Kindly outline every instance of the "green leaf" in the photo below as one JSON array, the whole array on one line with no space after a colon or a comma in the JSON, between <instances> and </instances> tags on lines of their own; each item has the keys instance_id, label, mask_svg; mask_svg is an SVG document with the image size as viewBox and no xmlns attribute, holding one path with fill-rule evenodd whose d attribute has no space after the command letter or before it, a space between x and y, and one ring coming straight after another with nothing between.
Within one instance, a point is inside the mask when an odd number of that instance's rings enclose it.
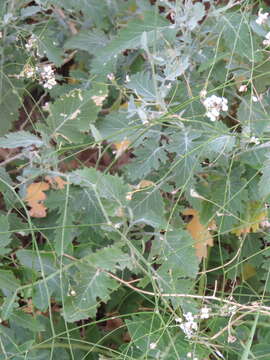
<instances>
[{"instance_id":1,"label":"green leaf","mask_svg":"<svg viewBox=\"0 0 270 360\"><path fill-rule=\"evenodd\" d=\"M47 276L57 273L58 269L56 262L55 256L51 253L41 252L40 250L39 254L35 251L22 249L16 252L16 255L22 265L29 268L34 270L38 276L42 275ZM50 296L59 294L59 291L61 294L60 285L60 279L58 274L48 279L40 279L38 283L33 286L33 302L36 307L42 311L46 311L49 305Z\"/></svg>"},{"instance_id":2,"label":"green leaf","mask_svg":"<svg viewBox=\"0 0 270 360\"><path fill-rule=\"evenodd\" d=\"M244 97L237 111L238 119L243 126L247 127L247 130L253 135L258 137L262 137L264 133L270 131L269 119L269 115L268 115L270 108L268 101L263 99L262 102L251 102L250 97Z\"/></svg>"},{"instance_id":3,"label":"green leaf","mask_svg":"<svg viewBox=\"0 0 270 360\"><path fill-rule=\"evenodd\" d=\"M154 228L161 229L166 227L167 223L165 216L164 202L161 196L160 192L158 188L151 188L150 190L146 190L133 194L132 199L130 205L132 212L132 219L134 223L138 223L147 224L153 226Z\"/></svg>"},{"instance_id":4,"label":"green leaf","mask_svg":"<svg viewBox=\"0 0 270 360\"><path fill-rule=\"evenodd\" d=\"M144 179L150 172L154 170L158 170L162 163L164 164L168 160L167 155L166 148L167 148L166 144L159 146L159 139L149 139L143 142L143 146L140 147L133 152L135 156L131 163L127 165L128 177L132 180L140 179Z\"/></svg>"},{"instance_id":5,"label":"green leaf","mask_svg":"<svg viewBox=\"0 0 270 360\"><path fill-rule=\"evenodd\" d=\"M11 240L10 233L8 233L9 229L9 223L8 218L4 215L0 215L0 251L9 244Z\"/></svg>"},{"instance_id":6,"label":"green leaf","mask_svg":"<svg viewBox=\"0 0 270 360\"><path fill-rule=\"evenodd\" d=\"M76 296L67 298L66 301L63 313L64 318L69 322L79 321L80 320L95 316L96 310L99 305L97 298L101 301L105 302L109 300L111 292L117 289L119 285L115 280L111 278L105 273L84 264L84 265L78 267L78 271L74 279L76 284L73 286Z\"/></svg>"},{"instance_id":7,"label":"green leaf","mask_svg":"<svg viewBox=\"0 0 270 360\"><path fill-rule=\"evenodd\" d=\"M140 47L141 43L141 37L143 33L146 33L147 37L148 46L150 46L156 41L159 36L162 36L162 31L166 30L169 24L168 20L161 16L152 12L145 12L137 18L133 19L129 21L126 27L120 30L117 36L110 42L108 46L97 51L96 57L99 63L107 63L112 58L127 49L134 49Z\"/></svg>"},{"instance_id":8,"label":"green leaf","mask_svg":"<svg viewBox=\"0 0 270 360\"><path fill-rule=\"evenodd\" d=\"M102 27L106 24L105 17L110 15L109 11L111 7L104 1L96 0L86 1L88 0L76 0L78 1L70 0L53 0L48 1L54 6L57 5L66 9L73 9L78 12L81 12L86 19L85 21L89 21L99 27Z\"/></svg>"},{"instance_id":9,"label":"green leaf","mask_svg":"<svg viewBox=\"0 0 270 360\"><path fill-rule=\"evenodd\" d=\"M99 48L104 46L108 43L108 39L102 31L93 29L94 30L83 30L81 31L76 35L68 39L64 45L65 49L78 49L86 51L91 54L95 54L95 53Z\"/></svg>"},{"instance_id":10,"label":"green leaf","mask_svg":"<svg viewBox=\"0 0 270 360\"><path fill-rule=\"evenodd\" d=\"M124 184L123 179L115 175L103 174L102 172L98 171L93 168L83 168L85 169L75 171L69 174L69 179L71 183L85 187L90 187L90 189L94 189L101 198L105 198L113 201L120 205L126 204L126 195L129 190L128 184Z\"/></svg>"},{"instance_id":11,"label":"green leaf","mask_svg":"<svg viewBox=\"0 0 270 360\"><path fill-rule=\"evenodd\" d=\"M105 85L96 85L90 90L75 89L57 99L54 103L50 105L50 115L46 118L47 128L41 128L47 132L47 134L56 139L60 138L61 141L74 142L78 142L83 141L84 137L81 134L90 131L90 124L96 121L97 115L101 108L102 102L97 106L95 102L99 99L105 99L107 95L107 90Z\"/></svg>"},{"instance_id":12,"label":"green leaf","mask_svg":"<svg viewBox=\"0 0 270 360\"><path fill-rule=\"evenodd\" d=\"M13 293L17 291L17 290L20 285L19 280L15 278L15 277L12 271L8 270L0 270L0 288L3 293L7 296L13 295Z\"/></svg>"},{"instance_id":13,"label":"green leaf","mask_svg":"<svg viewBox=\"0 0 270 360\"><path fill-rule=\"evenodd\" d=\"M98 120L96 126L103 139L112 142L120 142L126 138L130 141L134 141L135 139L139 138L139 135L142 130L138 125L140 125L140 123L132 119L128 119L128 113L114 112L101 119Z\"/></svg>"},{"instance_id":14,"label":"green leaf","mask_svg":"<svg viewBox=\"0 0 270 360\"><path fill-rule=\"evenodd\" d=\"M74 227L72 226L75 222L76 218L72 208L67 203L67 207L65 210L65 204L62 204L63 208L62 207L60 215L57 221L57 225L60 227L55 232L54 240L54 244L55 250L58 255L62 255L67 249L74 239L77 233L77 230L72 228Z\"/></svg>"},{"instance_id":15,"label":"green leaf","mask_svg":"<svg viewBox=\"0 0 270 360\"><path fill-rule=\"evenodd\" d=\"M17 298L18 297L16 292L12 295L14 296L9 296L5 298L3 303L2 306L1 316L2 320L6 320L9 319L9 318L14 310L14 309L18 307L18 303L16 302Z\"/></svg>"},{"instance_id":16,"label":"green leaf","mask_svg":"<svg viewBox=\"0 0 270 360\"><path fill-rule=\"evenodd\" d=\"M54 272L57 270L55 263L56 261L55 256L51 253L41 252L41 250L38 254L37 252L32 250L21 249L16 252L16 256L19 260L22 265L31 269L32 269L37 272L42 272L46 275L49 275Z\"/></svg>"},{"instance_id":17,"label":"green leaf","mask_svg":"<svg viewBox=\"0 0 270 360\"><path fill-rule=\"evenodd\" d=\"M125 84L125 85L128 89L132 89L135 93L137 95L143 99L145 101L151 101L153 102L157 100L156 97L156 93L153 79L150 72L142 72L134 74L130 77L130 81Z\"/></svg>"},{"instance_id":18,"label":"green leaf","mask_svg":"<svg viewBox=\"0 0 270 360\"><path fill-rule=\"evenodd\" d=\"M232 151L233 147L234 147L236 138L234 136L228 135L225 134L217 137L209 142L206 146L207 150L207 152L211 151L215 153L226 153Z\"/></svg>"},{"instance_id":19,"label":"green leaf","mask_svg":"<svg viewBox=\"0 0 270 360\"><path fill-rule=\"evenodd\" d=\"M13 312L14 313L10 316L10 320L15 321L17 325L30 330L34 332L44 331L45 329L43 324L42 324L35 318L32 315L28 314L27 314L20 310L17 310Z\"/></svg>"},{"instance_id":20,"label":"green leaf","mask_svg":"<svg viewBox=\"0 0 270 360\"><path fill-rule=\"evenodd\" d=\"M18 110L21 104L21 101L16 87L19 83L21 86L23 82L15 81L14 82L7 78L7 75L0 74L0 110L1 118L3 119L0 123L0 135L2 136L6 134L10 130L12 126L12 122L17 120L19 115Z\"/></svg>"},{"instance_id":21,"label":"green leaf","mask_svg":"<svg viewBox=\"0 0 270 360\"><path fill-rule=\"evenodd\" d=\"M252 37L251 29L248 23L248 15L243 14L239 12L229 13L228 11L227 15L221 18L219 24L220 29L223 30L223 37L226 44L229 48L241 58L247 58L251 63L255 62L262 61L262 54L253 51L260 47L259 43L256 38L257 37Z\"/></svg>"},{"instance_id":22,"label":"green leaf","mask_svg":"<svg viewBox=\"0 0 270 360\"><path fill-rule=\"evenodd\" d=\"M262 175L259 182L259 189L260 197L265 198L263 197L267 197L270 193L270 155L268 152L267 157L268 158L264 163L262 170L261 168L262 174Z\"/></svg>"},{"instance_id":23,"label":"green leaf","mask_svg":"<svg viewBox=\"0 0 270 360\"><path fill-rule=\"evenodd\" d=\"M83 264L76 264L77 272L73 275L72 289L75 293L74 296L66 297L63 315L67 322L72 322L95 316L100 301L105 302L109 300L111 292L116 290L120 284L103 271L100 269L111 270L111 271L118 265L122 269L131 264L129 256L123 253L118 246L112 246L114 247L104 248L86 257Z\"/></svg>"},{"instance_id":24,"label":"green leaf","mask_svg":"<svg viewBox=\"0 0 270 360\"><path fill-rule=\"evenodd\" d=\"M62 64L64 60L64 55L63 48L58 45L60 45L56 37L56 36L55 32L50 30L48 27L47 31L42 31L42 33L38 35L37 33L38 45L38 54L42 54L48 58L51 63L55 64L59 68Z\"/></svg>"},{"instance_id":25,"label":"green leaf","mask_svg":"<svg viewBox=\"0 0 270 360\"><path fill-rule=\"evenodd\" d=\"M36 147L40 147L44 145L43 141L41 139L34 135L28 132L24 131L17 131L19 132L8 133L10 134L5 135L5 137L0 138L0 147L7 148L27 147L30 146L35 145Z\"/></svg>"},{"instance_id":26,"label":"green leaf","mask_svg":"<svg viewBox=\"0 0 270 360\"><path fill-rule=\"evenodd\" d=\"M155 251L160 257L158 261L162 264L158 271L162 271L160 272L169 271L176 271L178 277L182 276L183 277L195 278L197 276L198 268L198 260L195 253L194 245L194 241L187 231L180 229L176 229L178 230L171 231L164 235L159 238L158 243L154 244L156 249L152 251L154 255Z\"/></svg>"},{"instance_id":27,"label":"green leaf","mask_svg":"<svg viewBox=\"0 0 270 360\"><path fill-rule=\"evenodd\" d=\"M119 246L118 244L112 246L101 249L96 252L88 256L86 256L86 261L89 265L106 270L111 270L117 265L122 270L127 267L131 269L132 267L132 262L130 256L122 251Z\"/></svg>"}]
</instances>

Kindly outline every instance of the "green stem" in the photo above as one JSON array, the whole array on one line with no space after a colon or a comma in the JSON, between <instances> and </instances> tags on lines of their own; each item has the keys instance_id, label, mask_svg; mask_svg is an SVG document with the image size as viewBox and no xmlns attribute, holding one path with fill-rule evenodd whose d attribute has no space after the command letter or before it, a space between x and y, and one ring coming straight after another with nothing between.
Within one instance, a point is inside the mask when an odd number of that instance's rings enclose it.
<instances>
[{"instance_id":1,"label":"green stem","mask_svg":"<svg viewBox=\"0 0 270 360\"><path fill-rule=\"evenodd\" d=\"M57 348L71 349L70 348L70 346L72 346L72 349L77 349L86 351L91 352L95 352L103 354L108 356L113 357L114 355L112 351L98 348L94 346L91 346L83 344L73 343L70 345L71 344L65 343L44 343L42 344L38 344L32 347L32 349L51 349L52 347Z\"/></svg>"},{"instance_id":2,"label":"green stem","mask_svg":"<svg viewBox=\"0 0 270 360\"><path fill-rule=\"evenodd\" d=\"M256 329L259 317L259 311L256 315L251 329L248 340L245 346L243 356L242 354L241 360L248 360L249 355L250 353L250 349L252 345L254 336L255 334Z\"/></svg>"}]
</instances>

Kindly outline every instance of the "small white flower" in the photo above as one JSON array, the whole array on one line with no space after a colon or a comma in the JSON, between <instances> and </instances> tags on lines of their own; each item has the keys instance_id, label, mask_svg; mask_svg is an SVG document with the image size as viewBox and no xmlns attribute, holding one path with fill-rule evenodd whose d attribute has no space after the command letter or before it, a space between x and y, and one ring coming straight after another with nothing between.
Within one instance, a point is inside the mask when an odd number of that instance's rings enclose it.
<instances>
[{"instance_id":1,"label":"small white flower","mask_svg":"<svg viewBox=\"0 0 270 360\"><path fill-rule=\"evenodd\" d=\"M249 143L253 143L257 145L261 144L260 143L260 141L257 137L253 136L252 136L249 141Z\"/></svg>"},{"instance_id":2,"label":"small white flower","mask_svg":"<svg viewBox=\"0 0 270 360\"><path fill-rule=\"evenodd\" d=\"M235 336L229 335L227 340L229 344L230 343L234 343L237 339Z\"/></svg>"},{"instance_id":3,"label":"small white flower","mask_svg":"<svg viewBox=\"0 0 270 360\"><path fill-rule=\"evenodd\" d=\"M208 307L205 307L201 308L200 318L203 319L208 319L210 316L210 309Z\"/></svg>"},{"instance_id":4,"label":"small white flower","mask_svg":"<svg viewBox=\"0 0 270 360\"><path fill-rule=\"evenodd\" d=\"M239 88L239 92L246 92L247 90L247 85L241 85Z\"/></svg>"},{"instance_id":5,"label":"small white flower","mask_svg":"<svg viewBox=\"0 0 270 360\"><path fill-rule=\"evenodd\" d=\"M42 109L43 111L47 111L48 113L49 109L49 102L45 102L45 103L42 107Z\"/></svg>"},{"instance_id":6,"label":"small white flower","mask_svg":"<svg viewBox=\"0 0 270 360\"><path fill-rule=\"evenodd\" d=\"M151 350L156 348L157 344L155 343L150 343L149 347Z\"/></svg>"},{"instance_id":7,"label":"small white flower","mask_svg":"<svg viewBox=\"0 0 270 360\"><path fill-rule=\"evenodd\" d=\"M227 99L223 97L219 97L215 95L213 95L203 100L203 103L207 111L205 115L212 121L213 121L217 120L219 116L221 111L227 111L228 109L228 101Z\"/></svg>"},{"instance_id":8,"label":"small white flower","mask_svg":"<svg viewBox=\"0 0 270 360\"><path fill-rule=\"evenodd\" d=\"M188 358L191 358L192 357L192 353L190 352L188 352L187 355Z\"/></svg>"},{"instance_id":9,"label":"small white flower","mask_svg":"<svg viewBox=\"0 0 270 360\"><path fill-rule=\"evenodd\" d=\"M25 45L26 50L29 51L30 51L37 47L37 40L36 36L32 34Z\"/></svg>"},{"instance_id":10,"label":"small white flower","mask_svg":"<svg viewBox=\"0 0 270 360\"><path fill-rule=\"evenodd\" d=\"M267 220L265 220L261 222L260 225L261 227L266 228L270 228L270 222Z\"/></svg>"},{"instance_id":11,"label":"small white flower","mask_svg":"<svg viewBox=\"0 0 270 360\"><path fill-rule=\"evenodd\" d=\"M42 84L44 88L52 89L53 86L57 85L55 78L54 69L53 71L52 65L48 64L47 65L43 65L38 67L36 67L36 71L39 72L40 78L40 84Z\"/></svg>"},{"instance_id":12,"label":"small white flower","mask_svg":"<svg viewBox=\"0 0 270 360\"><path fill-rule=\"evenodd\" d=\"M128 192L126 195L126 200L130 201L131 199L132 201L132 195L133 193L132 192Z\"/></svg>"},{"instance_id":13,"label":"small white flower","mask_svg":"<svg viewBox=\"0 0 270 360\"><path fill-rule=\"evenodd\" d=\"M52 79L48 79L45 83L43 83L44 88L52 89L53 86L57 85L57 83L55 79L54 78L50 78Z\"/></svg>"},{"instance_id":14,"label":"small white flower","mask_svg":"<svg viewBox=\"0 0 270 360\"><path fill-rule=\"evenodd\" d=\"M201 98L205 98L207 94L207 93L206 89L204 89L200 91L200 96Z\"/></svg>"},{"instance_id":15,"label":"small white flower","mask_svg":"<svg viewBox=\"0 0 270 360\"><path fill-rule=\"evenodd\" d=\"M193 336L194 332L198 330L198 326L196 322L194 321L194 317L191 312L189 312L185 314L182 315L185 317L186 321L181 323L180 326L180 327L185 334L187 338L191 338Z\"/></svg>"},{"instance_id":16,"label":"small white flower","mask_svg":"<svg viewBox=\"0 0 270 360\"><path fill-rule=\"evenodd\" d=\"M130 82L130 77L127 73L125 81L128 82Z\"/></svg>"},{"instance_id":17,"label":"small white flower","mask_svg":"<svg viewBox=\"0 0 270 360\"><path fill-rule=\"evenodd\" d=\"M261 8L260 8L257 19L256 18L256 23L259 25L265 24L267 21L269 15L270 14L266 12L266 13L261 12L264 10Z\"/></svg>"},{"instance_id":18,"label":"small white flower","mask_svg":"<svg viewBox=\"0 0 270 360\"><path fill-rule=\"evenodd\" d=\"M111 73L107 75L108 80L113 81L115 80L115 75L112 73Z\"/></svg>"},{"instance_id":19,"label":"small white flower","mask_svg":"<svg viewBox=\"0 0 270 360\"><path fill-rule=\"evenodd\" d=\"M265 40L263 40L263 45L268 46L270 46L270 32L268 32L265 36Z\"/></svg>"}]
</instances>

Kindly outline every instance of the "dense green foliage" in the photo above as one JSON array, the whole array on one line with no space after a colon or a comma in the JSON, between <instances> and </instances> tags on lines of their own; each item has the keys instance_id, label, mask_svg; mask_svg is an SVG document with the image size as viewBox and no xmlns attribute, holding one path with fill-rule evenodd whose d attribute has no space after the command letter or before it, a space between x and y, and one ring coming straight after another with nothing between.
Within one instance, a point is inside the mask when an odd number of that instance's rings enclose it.
<instances>
[{"instance_id":1,"label":"dense green foliage","mask_svg":"<svg viewBox=\"0 0 270 360\"><path fill-rule=\"evenodd\" d=\"M269 233L270 171L270 61L270 17L265 4L258 1L216 1L198 2L175 0L38 0L34 1L0 0L1 70L0 77L0 257L0 359L72 360L110 359L227 360L269 359L270 273Z\"/></svg>"}]
</instances>

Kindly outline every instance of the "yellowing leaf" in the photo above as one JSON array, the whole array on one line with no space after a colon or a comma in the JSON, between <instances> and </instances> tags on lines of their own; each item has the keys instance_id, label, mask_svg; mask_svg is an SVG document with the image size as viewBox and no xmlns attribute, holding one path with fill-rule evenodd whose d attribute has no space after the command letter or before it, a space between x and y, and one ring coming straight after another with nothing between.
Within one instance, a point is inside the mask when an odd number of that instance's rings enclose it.
<instances>
[{"instance_id":1,"label":"yellowing leaf","mask_svg":"<svg viewBox=\"0 0 270 360\"><path fill-rule=\"evenodd\" d=\"M27 193L25 199L27 205L31 208L28 214L32 217L41 218L46 217L46 209L47 209L44 205L44 201L46 198L46 194L43 192L49 189L49 184L46 182L36 182L38 183L33 183L28 186L27 189Z\"/></svg>"},{"instance_id":2,"label":"yellowing leaf","mask_svg":"<svg viewBox=\"0 0 270 360\"><path fill-rule=\"evenodd\" d=\"M208 257L207 256L207 245L209 246L213 246L213 239L209 231L208 232L208 227L206 227L200 223L199 215L197 211L194 209L189 208L185 210L181 213L184 215L191 215L192 217L191 221L187 224L187 229L190 234L194 240L194 244L196 251L196 255L199 259Z\"/></svg>"},{"instance_id":3,"label":"yellowing leaf","mask_svg":"<svg viewBox=\"0 0 270 360\"><path fill-rule=\"evenodd\" d=\"M242 234L244 234L252 232L256 232L259 230L260 224L263 221L267 219L267 210L263 207L262 209L262 205L261 202L257 201L252 201L247 204L246 211L244 218L244 219L241 223L241 225L237 227L237 229L231 231L232 233L237 235L238 237Z\"/></svg>"},{"instance_id":4,"label":"yellowing leaf","mask_svg":"<svg viewBox=\"0 0 270 360\"><path fill-rule=\"evenodd\" d=\"M45 179L50 184L52 188L56 189L60 189L60 190L64 189L64 188L67 183L67 182L58 176L54 177L52 177L46 176Z\"/></svg>"},{"instance_id":5,"label":"yellowing leaf","mask_svg":"<svg viewBox=\"0 0 270 360\"><path fill-rule=\"evenodd\" d=\"M256 275L256 269L252 264L246 263L245 263L243 267L243 269L242 276L243 280L247 280L255 275Z\"/></svg>"}]
</instances>

